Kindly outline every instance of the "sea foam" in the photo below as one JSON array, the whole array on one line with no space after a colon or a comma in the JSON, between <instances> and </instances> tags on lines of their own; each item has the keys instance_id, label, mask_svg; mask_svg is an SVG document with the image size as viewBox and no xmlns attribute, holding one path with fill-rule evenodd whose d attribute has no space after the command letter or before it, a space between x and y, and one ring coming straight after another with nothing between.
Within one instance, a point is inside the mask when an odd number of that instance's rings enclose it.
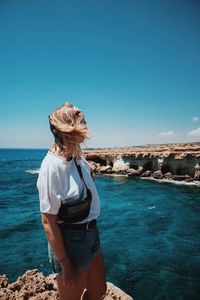
<instances>
[{"instance_id":1,"label":"sea foam","mask_svg":"<svg viewBox=\"0 0 200 300\"><path fill-rule=\"evenodd\" d=\"M39 174L40 169L32 169L24 171L27 173L34 174Z\"/></svg>"},{"instance_id":2,"label":"sea foam","mask_svg":"<svg viewBox=\"0 0 200 300\"><path fill-rule=\"evenodd\" d=\"M178 181L170 179L156 179L152 177L141 177L139 178L143 180L147 179L145 180L150 180L155 181L161 183L169 183L177 185L181 185L192 186L200 187L200 182L198 181L187 182L185 181Z\"/></svg>"}]
</instances>

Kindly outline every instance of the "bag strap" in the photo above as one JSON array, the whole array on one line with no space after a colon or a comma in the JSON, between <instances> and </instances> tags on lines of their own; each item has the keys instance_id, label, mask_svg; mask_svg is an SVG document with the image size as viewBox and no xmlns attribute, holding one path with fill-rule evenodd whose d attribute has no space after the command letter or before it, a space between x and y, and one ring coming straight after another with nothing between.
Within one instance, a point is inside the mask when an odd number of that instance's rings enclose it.
<instances>
[{"instance_id":1,"label":"bag strap","mask_svg":"<svg viewBox=\"0 0 200 300\"><path fill-rule=\"evenodd\" d=\"M88 188L83 177L83 175L82 171L81 166L77 164L76 160L74 157L74 161L78 171L80 177L83 181L87 189L88 189Z\"/></svg>"}]
</instances>

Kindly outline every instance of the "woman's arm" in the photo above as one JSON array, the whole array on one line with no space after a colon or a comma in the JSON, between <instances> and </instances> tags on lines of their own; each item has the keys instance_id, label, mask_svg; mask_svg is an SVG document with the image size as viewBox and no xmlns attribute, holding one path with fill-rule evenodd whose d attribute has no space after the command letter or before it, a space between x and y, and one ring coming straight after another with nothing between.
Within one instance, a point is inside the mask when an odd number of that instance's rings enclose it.
<instances>
[{"instance_id":1,"label":"woman's arm","mask_svg":"<svg viewBox=\"0 0 200 300\"><path fill-rule=\"evenodd\" d=\"M63 240L61 232L59 227L57 223L57 215L48 214L46 213L42 213L42 224L48 240L53 250L53 251L61 266L62 267L71 267L71 264L68 256L65 249Z\"/></svg>"},{"instance_id":2,"label":"woman's arm","mask_svg":"<svg viewBox=\"0 0 200 300\"><path fill-rule=\"evenodd\" d=\"M67 254L65 250L64 244L61 232L56 220L57 219L57 215L48 214L46 213L42 213L42 224L48 240L52 248L55 255L58 260L60 265L61 265L62 273L63 284L66 285L68 284L73 285L77 284L77 275L76 271L72 265Z\"/></svg>"}]
</instances>

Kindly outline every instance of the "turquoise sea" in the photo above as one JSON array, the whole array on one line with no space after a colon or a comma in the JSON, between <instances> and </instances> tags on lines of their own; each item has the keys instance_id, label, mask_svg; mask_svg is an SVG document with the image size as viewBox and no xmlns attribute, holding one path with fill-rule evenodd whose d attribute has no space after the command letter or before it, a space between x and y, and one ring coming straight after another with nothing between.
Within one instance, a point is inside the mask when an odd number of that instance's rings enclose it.
<instances>
[{"instance_id":1,"label":"turquoise sea","mask_svg":"<svg viewBox=\"0 0 200 300\"><path fill-rule=\"evenodd\" d=\"M101 214L98 220L102 248L104 253L107 275L107 280L113 283L138 300L200 300L200 188L192 186L179 186L167 183L161 183L138 179L130 179L126 177L108 177L99 175L96 179L96 184L101 200ZM40 164L48 149L39 150L33 149L0 149L0 274L7 274L11 282L15 281L17 277L21 275L28 269L37 268L46 275L50 274L50 267L48 262L46 237L41 224L38 195L36 184Z\"/></svg>"}]
</instances>

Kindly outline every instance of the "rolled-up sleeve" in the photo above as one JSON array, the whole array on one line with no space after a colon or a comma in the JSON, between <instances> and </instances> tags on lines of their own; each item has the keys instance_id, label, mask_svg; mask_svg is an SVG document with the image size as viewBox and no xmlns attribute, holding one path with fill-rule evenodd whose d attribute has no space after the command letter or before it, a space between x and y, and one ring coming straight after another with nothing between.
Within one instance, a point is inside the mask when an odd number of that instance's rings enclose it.
<instances>
[{"instance_id":1,"label":"rolled-up sleeve","mask_svg":"<svg viewBox=\"0 0 200 300\"><path fill-rule=\"evenodd\" d=\"M43 213L47 213L56 215L58 213L61 203L61 198L59 194L59 182L57 174L47 169L43 172L39 173L39 174L37 182L37 187L39 194L40 207L40 211Z\"/></svg>"}]
</instances>

